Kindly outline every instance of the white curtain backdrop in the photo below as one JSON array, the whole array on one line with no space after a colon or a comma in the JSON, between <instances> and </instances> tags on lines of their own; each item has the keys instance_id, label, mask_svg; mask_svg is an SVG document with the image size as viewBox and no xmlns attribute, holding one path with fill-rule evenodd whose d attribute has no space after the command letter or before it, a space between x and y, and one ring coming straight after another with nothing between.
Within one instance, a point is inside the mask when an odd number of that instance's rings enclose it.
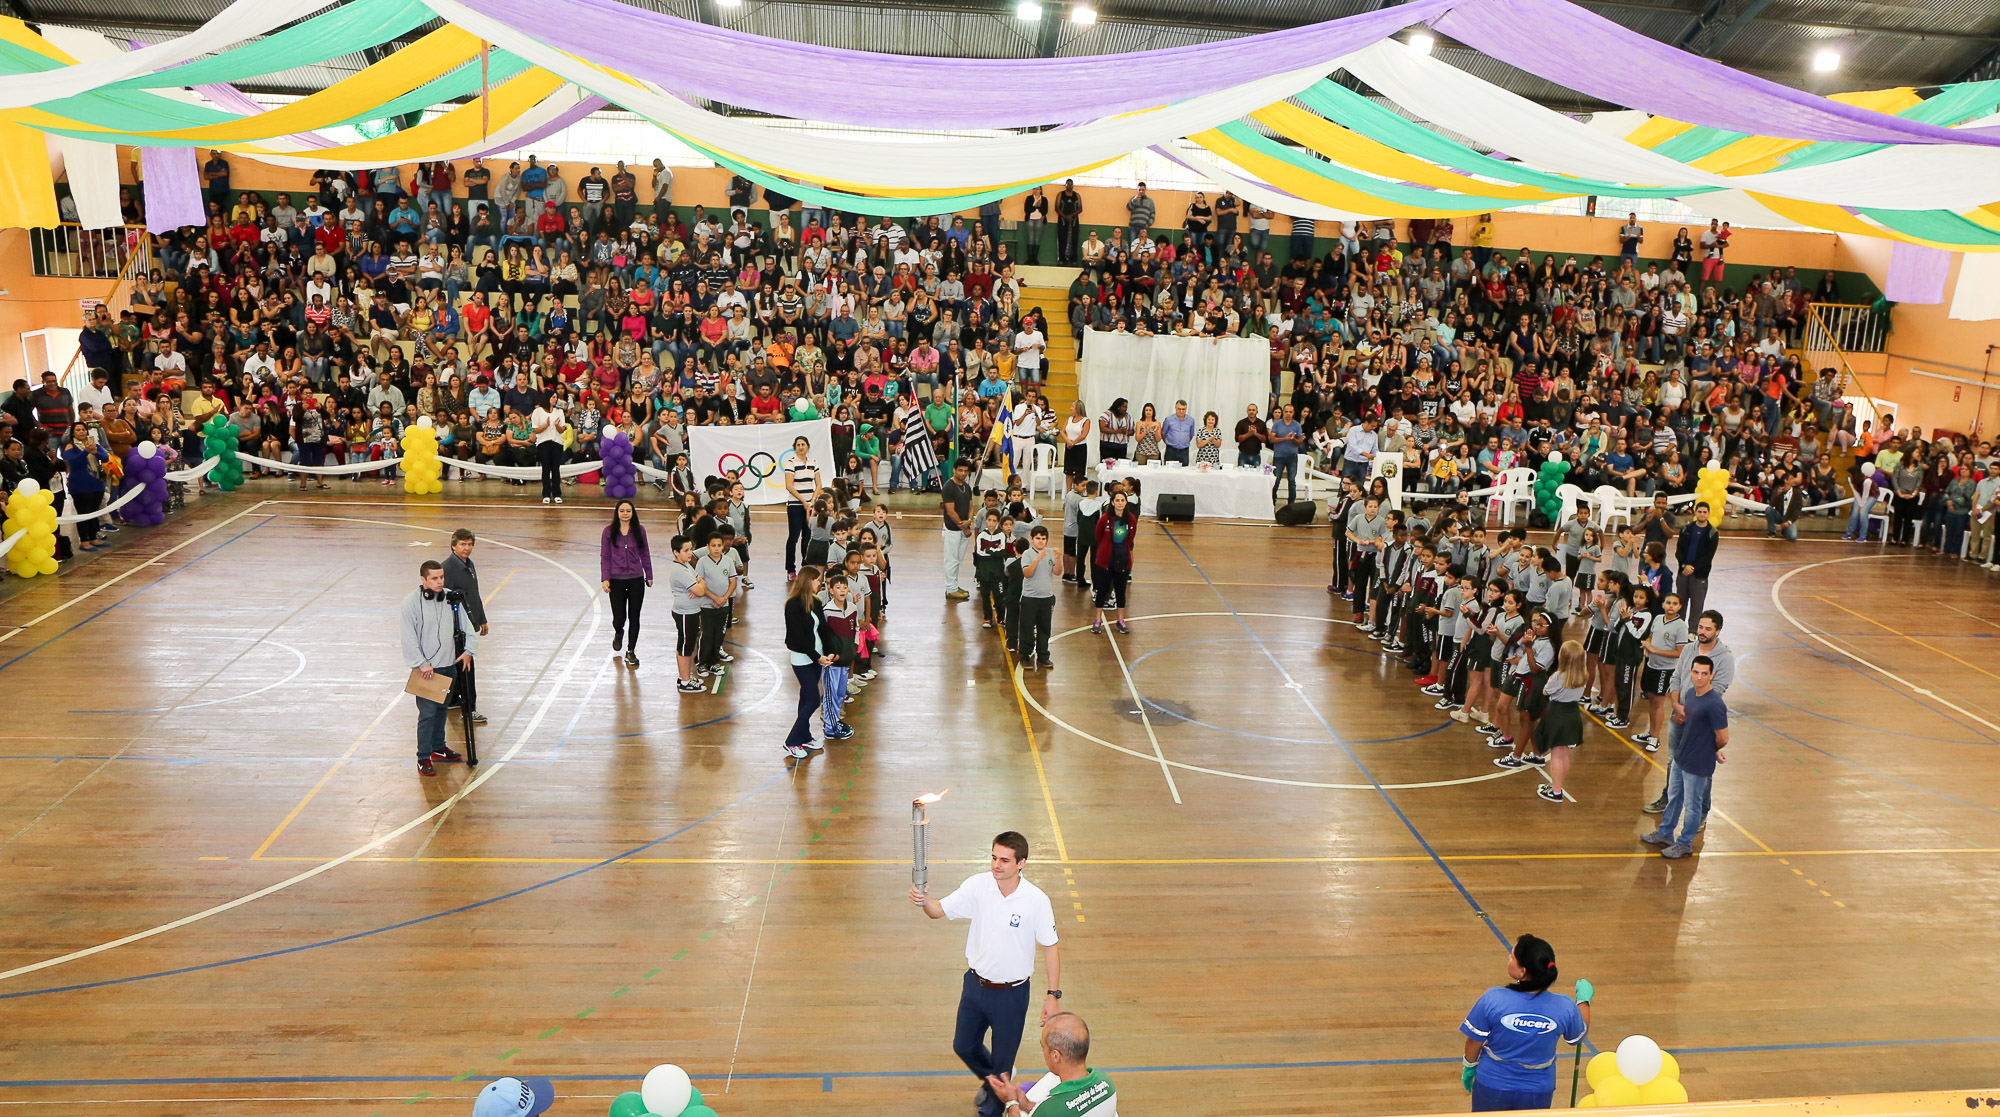
<instances>
[{"instance_id":1,"label":"white curtain backdrop","mask_svg":"<svg viewBox=\"0 0 2000 1117\"><path fill-rule=\"evenodd\" d=\"M1959 320L1976 321L2000 319L2000 253L1962 254L1954 293L1948 316Z\"/></svg>"},{"instance_id":2,"label":"white curtain backdrop","mask_svg":"<svg viewBox=\"0 0 2000 1117\"><path fill-rule=\"evenodd\" d=\"M1214 410L1225 433L1224 462L1234 461L1234 443L1227 435L1252 403L1263 416L1270 394L1270 345L1265 338L1146 337L1088 330L1079 367L1080 397L1093 423L1119 397L1127 398L1130 416L1137 421L1146 402L1153 403L1160 420L1172 415L1175 401L1185 399L1198 428L1205 410Z\"/></svg>"},{"instance_id":3,"label":"white curtain backdrop","mask_svg":"<svg viewBox=\"0 0 2000 1117\"><path fill-rule=\"evenodd\" d=\"M833 459L830 420L823 419L804 422L734 426L692 426L688 428L689 465L699 485L711 476L723 476L746 466L751 470L741 476L746 489L746 503L753 505L783 504L790 499L784 487L787 468L795 459L793 443L801 435L809 441L808 459L820 467L822 484L829 486L837 473Z\"/></svg>"}]
</instances>

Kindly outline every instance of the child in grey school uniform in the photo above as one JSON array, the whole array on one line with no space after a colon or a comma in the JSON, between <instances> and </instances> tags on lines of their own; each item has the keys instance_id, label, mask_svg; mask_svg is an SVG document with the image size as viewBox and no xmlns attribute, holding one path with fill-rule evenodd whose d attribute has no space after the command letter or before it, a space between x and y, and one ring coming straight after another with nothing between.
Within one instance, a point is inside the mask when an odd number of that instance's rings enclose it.
<instances>
[{"instance_id":1,"label":"child in grey school uniform","mask_svg":"<svg viewBox=\"0 0 2000 1117\"><path fill-rule=\"evenodd\" d=\"M744 590L754 589L754 585L747 572L750 557L749 548L751 539L750 518L745 489L741 481L731 484L728 496L727 520L736 533L734 547L737 552L743 576L741 585Z\"/></svg>"},{"instance_id":2,"label":"child in grey school uniform","mask_svg":"<svg viewBox=\"0 0 2000 1117\"><path fill-rule=\"evenodd\" d=\"M1020 556L1021 585L1018 612L1018 641L1016 652L1024 671L1052 666L1048 648L1054 600L1057 557L1048 546L1049 534L1045 525L1037 524L1031 529L1027 548Z\"/></svg>"},{"instance_id":3,"label":"child in grey school uniform","mask_svg":"<svg viewBox=\"0 0 2000 1117\"><path fill-rule=\"evenodd\" d=\"M1585 534L1589 527L1589 506L1579 501L1571 517L1561 523L1556 533L1557 543L1554 549L1556 556L1564 562L1566 572L1573 577L1578 573Z\"/></svg>"}]
</instances>

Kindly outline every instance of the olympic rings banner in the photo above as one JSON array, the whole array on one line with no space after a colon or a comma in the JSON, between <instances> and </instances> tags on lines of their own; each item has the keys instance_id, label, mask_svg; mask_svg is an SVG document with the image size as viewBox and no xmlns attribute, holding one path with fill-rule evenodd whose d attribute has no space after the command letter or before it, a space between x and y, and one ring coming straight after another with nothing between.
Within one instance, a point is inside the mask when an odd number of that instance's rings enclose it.
<instances>
[{"instance_id":1,"label":"olympic rings banner","mask_svg":"<svg viewBox=\"0 0 2000 1117\"><path fill-rule=\"evenodd\" d=\"M834 459L830 420L823 419L803 422L733 426L688 426L689 464L698 484L715 475L739 479L745 484L747 504L754 505L784 504L789 498L785 488L788 468L798 459L794 441L802 437L808 442L807 459L820 468L822 484L828 486L839 471Z\"/></svg>"}]
</instances>

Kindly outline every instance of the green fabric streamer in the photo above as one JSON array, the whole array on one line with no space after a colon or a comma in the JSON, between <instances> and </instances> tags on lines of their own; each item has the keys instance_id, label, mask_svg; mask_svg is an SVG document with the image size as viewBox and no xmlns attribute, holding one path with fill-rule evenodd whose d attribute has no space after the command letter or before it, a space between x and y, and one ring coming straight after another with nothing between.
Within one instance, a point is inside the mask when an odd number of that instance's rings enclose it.
<instances>
[{"instance_id":1,"label":"green fabric streamer","mask_svg":"<svg viewBox=\"0 0 2000 1117\"><path fill-rule=\"evenodd\" d=\"M1940 93L1892 115L1917 122L1951 126L1989 114L2000 101L2000 82L1963 83L1944 87ZM1697 126L1651 148L1658 153L1690 164L1748 136L1740 133ZM1881 150L1891 145L1848 142L1815 142L1779 157L1779 170L1815 166Z\"/></svg>"},{"instance_id":2,"label":"green fabric streamer","mask_svg":"<svg viewBox=\"0 0 2000 1117\"><path fill-rule=\"evenodd\" d=\"M718 164L759 185L777 190L781 195L797 198L809 205L873 217L885 216L896 217L942 215L975 209L989 201L1002 199L1029 190L1032 186L1016 185L965 195L923 198L880 198L841 193L786 179L735 161L723 154L675 136Z\"/></svg>"},{"instance_id":3,"label":"green fabric streamer","mask_svg":"<svg viewBox=\"0 0 2000 1117\"><path fill-rule=\"evenodd\" d=\"M1867 217L1894 231L1944 244L1989 246L2000 245L2000 233L1948 210L1911 210L1856 208L1854 212Z\"/></svg>"},{"instance_id":4,"label":"green fabric streamer","mask_svg":"<svg viewBox=\"0 0 2000 1117\"><path fill-rule=\"evenodd\" d=\"M112 84L108 89L185 87L234 82L333 59L384 43L437 18L422 0L353 0L339 8L269 36L215 55Z\"/></svg>"},{"instance_id":5,"label":"green fabric streamer","mask_svg":"<svg viewBox=\"0 0 2000 1117\"><path fill-rule=\"evenodd\" d=\"M1362 174L1268 139L1240 121L1221 125L1218 131L1266 156L1281 160L1310 174L1365 193L1395 207L1427 209L1500 210L1524 204L1518 199L1451 193L1408 185Z\"/></svg>"}]
</instances>

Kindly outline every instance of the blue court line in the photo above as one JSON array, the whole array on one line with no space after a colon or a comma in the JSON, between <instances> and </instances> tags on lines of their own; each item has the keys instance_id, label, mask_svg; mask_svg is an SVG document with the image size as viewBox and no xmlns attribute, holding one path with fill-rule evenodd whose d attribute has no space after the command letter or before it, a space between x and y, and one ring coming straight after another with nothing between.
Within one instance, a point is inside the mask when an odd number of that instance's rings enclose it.
<instances>
[{"instance_id":1,"label":"blue court line","mask_svg":"<svg viewBox=\"0 0 2000 1117\"><path fill-rule=\"evenodd\" d=\"M1216 725L1186 716L1166 708L1140 691L1141 700L1158 713L1184 723L1196 725L1219 732L1260 740L1311 745L1335 742L1281 737ZM1376 658L1386 654L1380 650L1334 643L1303 640L1275 639L1270 642L1347 651ZM1132 660L1130 666L1134 669L1152 656L1182 647L1222 643L1242 643L1238 638L1216 638L1184 641L1150 651ZM1454 724L1448 720L1432 728L1416 733L1388 738L1352 741L1353 744L1390 743L1413 739L1438 732Z\"/></svg>"},{"instance_id":2,"label":"blue court line","mask_svg":"<svg viewBox=\"0 0 2000 1117\"><path fill-rule=\"evenodd\" d=\"M1940 707L1929 697L1890 684L1876 671L1865 669L1845 656L1834 656L1818 646L1807 644L1799 631L1786 632L1792 644L1830 664L1835 664L1901 699L1914 702L1922 708L1976 734L1987 743L1998 743L1987 728L1965 721L1953 711ZM1867 726L1856 726L1865 729L1873 729Z\"/></svg>"},{"instance_id":3,"label":"blue court line","mask_svg":"<svg viewBox=\"0 0 2000 1117\"><path fill-rule=\"evenodd\" d=\"M309 943L211 962L119 978L0 994L0 1001L99 988L185 974L294 954L323 947L341 944L461 914L531 893L617 863L675 838L735 808L786 776L780 772L735 800L676 830L621 853L541 882L455 908L371 929Z\"/></svg>"},{"instance_id":4,"label":"blue court line","mask_svg":"<svg viewBox=\"0 0 2000 1117\"><path fill-rule=\"evenodd\" d=\"M1885 780L1912 788L1951 802L1990 814L2000 814L2000 810L1969 801L1909 780L1894 776L1868 765L1807 742L1757 717L1738 711L1739 715L1759 726L1767 732L1792 742L1802 747Z\"/></svg>"},{"instance_id":5,"label":"blue court line","mask_svg":"<svg viewBox=\"0 0 2000 1117\"><path fill-rule=\"evenodd\" d=\"M1824 713L1777 696L1750 681L1740 671L1736 682L1771 702L1795 710L1808 716L1877 734L1901 737L1918 741L1959 745L1991 745L1997 743L1988 738L1970 740L1935 737L1865 724ZM1808 647L1777 646L1750 650L1737 656L1738 665L1761 652L1802 650L1826 659L1823 653ZM1908 692L1888 688L1899 696L1921 698ZM1864 676L1886 688L1887 684L1865 672ZM1943 711L1934 711L1962 726ZM1858 672L1851 664L1842 664Z\"/></svg>"},{"instance_id":6,"label":"blue court line","mask_svg":"<svg viewBox=\"0 0 2000 1117\"><path fill-rule=\"evenodd\" d=\"M0 663L0 672L8 668L144 593L162 584L188 569L196 563L272 522L272 518L267 518L184 562L171 571L131 592L124 597L107 605L46 640L27 649L4 663Z\"/></svg>"},{"instance_id":7,"label":"blue court line","mask_svg":"<svg viewBox=\"0 0 2000 1117\"><path fill-rule=\"evenodd\" d=\"M374 1076L268 1076L95 1079L0 1080L0 1088L28 1088L145 1086L296 1085L447 1083L462 1081L456 1076L378 1075ZM1106 1074L1182 1073L1359 1068L1389 1066L1433 1066L1459 1063L1459 1055L1339 1060L1251 1062L1097 1067ZM1798 1051L2000 1044L2000 1036L1864 1040L1668 1048L1676 1056L1703 1054L1752 1054ZM692 1080L821 1081L829 1092L833 1081L965 1077L964 1068L919 1070L743 1073L691 1073ZM551 1076L554 1082L635 1082L638 1074L568 1074Z\"/></svg>"},{"instance_id":8,"label":"blue court line","mask_svg":"<svg viewBox=\"0 0 2000 1117\"><path fill-rule=\"evenodd\" d=\"M1300 691L1303 700L1334 742L1338 743L1428 856L1504 948L1511 950L1513 944L1459 878L1436 852L1392 796L1373 775L1348 743L1343 741L1315 704ZM1282 671L1282 664L1183 546L1172 530L1163 524L1161 530L1251 638Z\"/></svg>"}]
</instances>

